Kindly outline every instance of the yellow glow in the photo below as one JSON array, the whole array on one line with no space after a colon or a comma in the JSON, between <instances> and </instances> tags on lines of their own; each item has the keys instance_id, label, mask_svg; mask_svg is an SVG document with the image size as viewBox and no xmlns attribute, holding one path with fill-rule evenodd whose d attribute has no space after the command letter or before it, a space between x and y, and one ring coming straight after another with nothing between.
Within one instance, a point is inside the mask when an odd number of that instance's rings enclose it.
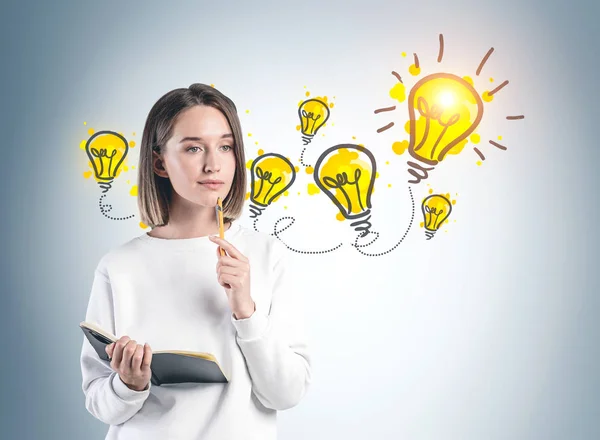
<instances>
[{"instance_id":1,"label":"yellow glow","mask_svg":"<svg viewBox=\"0 0 600 440\"><path fill-rule=\"evenodd\" d=\"M346 218L354 217L370 209L370 198L373 188L375 177L374 169L375 165L374 160L367 154L366 150L351 148L333 148L320 165L316 179L319 185L328 195Z\"/></svg>"},{"instance_id":2,"label":"yellow glow","mask_svg":"<svg viewBox=\"0 0 600 440\"><path fill-rule=\"evenodd\" d=\"M92 135L86 143L86 152L90 160L97 181L103 181L107 182L111 181L120 174L122 165L128 152L128 144L125 138L113 132L107 131L101 131Z\"/></svg>"},{"instance_id":3,"label":"yellow glow","mask_svg":"<svg viewBox=\"0 0 600 440\"><path fill-rule=\"evenodd\" d=\"M483 105L476 90L464 79L451 74L444 74L440 73L427 76L419 81L411 90L409 97L410 126L409 130L410 138L409 151L412 156L425 163L435 165L444 158L446 154L456 154L464 148L468 137L477 127L483 114Z\"/></svg>"},{"instance_id":4,"label":"yellow glow","mask_svg":"<svg viewBox=\"0 0 600 440\"><path fill-rule=\"evenodd\" d=\"M330 113L326 97L319 97L303 101L300 105L298 113L300 118L301 124L300 128L303 135L308 136L314 136L317 132L325 123L329 117Z\"/></svg>"},{"instance_id":5,"label":"yellow glow","mask_svg":"<svg viewBox=\"0 0 600 440\"><path fill-rule=\"evenodd\" d=\"M252 166L251 202L261 206L267 206L278 199L280 195L288 189L292 184L295 178L295 171L293 166L289 160L282 156L275 154L267 154L255 160Z\"/></svg>"},{"instance_id":6,"label":"yellow glow","mask_svg":"<svg viewBox=\"0 0 600 440\"><path fill-rule=\"evenodd\" d=\"M422 202L422 209L425 221L424 224L426 230L433 231L437 231L447 219L452 209L451 205L445 197L436 194L436 195L429 196Z\"/></svg>"}]
</instances>

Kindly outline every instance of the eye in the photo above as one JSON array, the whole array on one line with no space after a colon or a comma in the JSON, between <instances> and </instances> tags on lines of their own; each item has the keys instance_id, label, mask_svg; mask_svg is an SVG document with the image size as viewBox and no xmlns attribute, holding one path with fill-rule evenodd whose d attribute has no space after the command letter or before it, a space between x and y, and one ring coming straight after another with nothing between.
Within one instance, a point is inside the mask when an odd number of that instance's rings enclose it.
<instances>
[{"instance_id":1,"label":"eye","mask_svg":"<svg viewBox=\"0 0 600 440\"><path fill-rule=\"evenodd\" d=\"M221 148L225 149L225 151L229 151L233 149L233 147L229 145L223 145Z\"/></svg>"},{"instance_id":2,"label":"eye","mask_svg":"<svg viewBox=\"0 0 600 440\"><path fill-rule=\"evenodd\" d=\"M192 146L188 148L187 147L187 151L191 152L195 152L199 151L201 147L196 146ZM196 151L191 151L194 150Z\"/></svg>"}]
</instances>

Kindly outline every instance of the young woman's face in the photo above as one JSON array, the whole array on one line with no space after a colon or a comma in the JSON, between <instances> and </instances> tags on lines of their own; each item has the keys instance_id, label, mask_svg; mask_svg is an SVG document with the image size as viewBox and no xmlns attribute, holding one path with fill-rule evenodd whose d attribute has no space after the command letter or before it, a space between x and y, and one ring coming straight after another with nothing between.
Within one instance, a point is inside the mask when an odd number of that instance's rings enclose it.
<instances>
[{"instance_id":1,"label":"young woman's face","mask_svg":"<svg viewBox=\"0 0 600 440\"><path fill-rule=\"evenodd\" d=\"M217 204L217 196L224 200L230 190L232 185L236 167L233 136L226 118L219 110L209 106L194 106L180 114L174 126L173 134L167 143L163 154L162 161L165 171L157 170L155 160L155 169L158 174L169 178L174 190L178 196L194 204L213 207Z\"/></svg>"}]
</instances>

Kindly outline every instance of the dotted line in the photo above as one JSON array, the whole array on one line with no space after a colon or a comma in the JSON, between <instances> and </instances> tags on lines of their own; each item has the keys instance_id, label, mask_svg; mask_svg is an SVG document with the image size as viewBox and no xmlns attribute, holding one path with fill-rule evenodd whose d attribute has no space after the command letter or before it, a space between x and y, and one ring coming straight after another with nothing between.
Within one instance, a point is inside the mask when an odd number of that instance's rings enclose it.
<instances>
[{"instance_id":1,"label":"dotted line","mask_svg":"<svg viewBox=\"0 0 600 440\"><path fill-rule=\"evenodd\" d=\"M306 149L306 147L304 147L301 153L300 159L300 163L305 167L310 167L311 165L304 164L303 160L303 156Z\"/></svg>"},{"instance_id":2,"label":"dotted line","mask_svg":"<svg viewBox=\"0 0 600 440\"><path fill-rule=\"evenodd\" d=\"M100 196L99 203L99 207L102 214L106 217L112 220L118 220L116 221L127 220L132 218L136 215L130 215L126 217L113 217L106 214L112 210L112 205L103 205L103 200L106 196L106 194L104 194Z\"/></svg>"},{"instance_id":3,"label":"dotted line","mask_svg":"<svg viewBox=\"0 0 600 440\"><path fill-rule=\"evenodd\" d=\"M291 217L282 217L275 223L273 235L283 243L288 249L301 254L309 254L313 255L318 254L323 254L327 253L332 252L342 247L343 243L341 243L335 247L331 249L320 251L303 251L292 248L285 243L279 236L279 234L287 229L292 226L295 222L295 218ZM278 223L286 219L292 220L291 223L282 229L278 230L277 227Z\"/></svg>"},{"instance_id":4,"label":"dotted line","mask_svg":"<svg viewBox=\"0 0 600 440\"><path fill-rule=\"evenodd\" d=\"M365 252L361 250L357 244L359 236L356 238L353 246L357 249L357 251L366 256L371 256L376 257L385 255L391 252L402 243L405 238L410 230L412 226L414 220L415 206L414 199L410 185L408 188L411 199L412 209L411 217L409 225L399 242L395 244L392 248L384 252L376 254L370 254Z\"/></svg>"}]
</instances>

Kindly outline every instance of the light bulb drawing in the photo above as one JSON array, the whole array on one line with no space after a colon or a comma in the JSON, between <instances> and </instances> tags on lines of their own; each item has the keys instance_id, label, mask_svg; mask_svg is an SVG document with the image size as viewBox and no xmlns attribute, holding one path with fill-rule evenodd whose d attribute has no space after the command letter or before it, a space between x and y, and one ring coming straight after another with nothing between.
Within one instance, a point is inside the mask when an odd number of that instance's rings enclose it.
<instances>
[{"instance_id":1,"label":"light bulb drawing","mask_svg":"<svg viewBox=\"0 0 600 440\"><path fill-rule=\"evenodd\" d=\"M292 163L285 157L279 154L273 153L267 153L256 158L253 162L251 168L251 188L250 199L253 205L250 205L251 217L256 219L262 212L266 208L275 201L287 190L291 187L295 180L296 176L296 172Z\"/></svg>"},{"instance_id":2,"label":"light bulb drawing","mask_svg":"<svg viewBox=\"0 0 600 440\"><path fill-rule=\"evenodd\" d=\"M446 72L437 72L424 76L411 87L407 98L404 90L408 89L399 73L391 71L398 81L390 91L390 96L399 102L407 101L408 119L405 127L410 137L409 141L395 142L391 149L399 156L407 150L412 158L407 162L409 174L414 177L407 182L416 184L428 178L430 172L449 155L459 155L469 141L475 144L479 143L481 137L475 132L480 127L484 113L484 100L486 105L492 101L497 93L509 84L509 81L504 81L492 90L479 93L472 78L468 76L461 76ZM408 70L412 76L421 76L421 68L418 55L414 53L414 63ZM492 47L483 58L476 69L475 76L478 77L494 50ZM444 56L444 36L440 34L437 62L441 63ZM486 159L480 148L474 146L473 150L479 157L478 166ZM396 105L375 109L374 114L396 110ZM524 115L505 116L508 121L523 120ZM506 147L490 139L488 144L505 151ZM380 133L394 126L393 121L376 130Z\"/></svg>"},{"instance_id":3,"label":"light bulb drawing","mask_svg":"<svg viewBox=\"0 0 600 440\"><path fill-rule=\"evenodd\" d=\"M85 150L91 164L97 182L102 189L102 193L99 200L99 205L101 213L106 217L112 220L126 220L134 217L134 215L119 217L114 217L108 214L112 209L112 205L104 204L103 202L107 192L111 189L114 178L119 174L120 168L126 158L129 148L128 142L122 134L107 130L95 132L87 141L85 146Z\"/></svg>"},{"instance_id":4,"label":"light bulb drawing","mask_svg":"<svg viewBox=\"0 0 600 440\"><path fill-rule=\"evenodd\" d=\"M341 144L329 148L318 158L314 171L315 184L331 199L346 219L355 220L351 224L362 237L368 234L372 225L369 221L371 209L371 195L373 191L376 173L376 163L373 154L366 148L352 144Z\"/></svg>"},{"instance_id":5,"label":"light bulb drawing","mask_svg":"<svg viewBox=\"0 0 600 440\"><path fill-rule=\"evenodd\" d=\"M428 165L435 165L442 161L448 152L471 134L479 124L483 115L483 103L476 90L464 79L452 74L442 73L437 73L425 77L416 83L410 92L408 103L410 126L410 138L408 150L412 157Z\"/></svg>"},{"instance_id":6,"label":"light bulb drawing","mask_svg":"<svg viewBox=\"0 0 600 440\"><path fill-rule=\"evenodd\" d=\"M105 194L111 187L112 181L116 176L122 163L127 155L129 148L127 140L123 136L118 133L110 131L98 131L87 140L85 148L88 157L92 165L95 177Z\"/></svg>"},{"instance_id":7,"label":"light bulb drawing","mask_svg":"<svg viewBox=\"0 0 600 440\"><path fill-rule=\"evenodd\" d=\"M300 119L300 126L304 145L309 144L318 131L325 123L329 119L330 111L328 105L319 99L309 99L302 102L298 109L298 115Z\"/></svg>"},{"instance_id":8,"label":"light bulb drawing","mask_svg":"<svg viewBox=\"0 0 600 440\"><path fill-rule=\"evenodd\" d=\"M439 194L433 194L424 199L421 206L424 219L425 234L428 241L432 238L449 216L452 211L452 203L445 197Z\"/></svg>"}]
</instances>

